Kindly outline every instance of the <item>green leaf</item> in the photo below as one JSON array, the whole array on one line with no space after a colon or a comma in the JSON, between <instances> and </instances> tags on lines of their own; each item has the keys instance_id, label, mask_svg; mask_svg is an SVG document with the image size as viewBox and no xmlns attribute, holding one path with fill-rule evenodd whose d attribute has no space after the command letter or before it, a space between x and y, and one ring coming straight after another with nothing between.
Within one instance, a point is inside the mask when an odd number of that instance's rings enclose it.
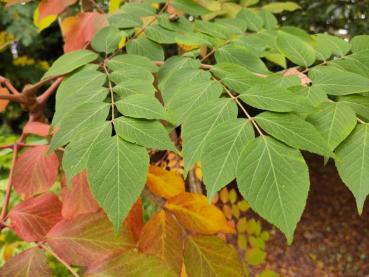
<instances>
[{"instance_id":1,"label":"green leaf","mask_svg":"<svg viewBox=\"0 0 369 277\"><path fill-rule=\"evenodd\" d=\"M282 87L277 87L270 85L256 85L244 92L239 96L240 99L251 106L260 109L273 111L278 112L286 112L299 111L297 112L307 111L311 108L306 104L305 96L295 94L288 90Z\"/></svg>"},{"instance_id":2,"label":"green leaf","mask_svg":"<svg viewBox=\"0 0 369 277\"><path fill-rule=\"evenodd\" d=\"M227 40L232 38L243 33L239 29L235 28L232 26L227 26L220 24L212 22L200 21L200 20L195 22L195 29L200 32L219 39Z\"/></svg>"},{"instance_id":3,"label":"green leaf","mask_svg":"<svg viewBox=\"0 0 369 277\"><path fill-rule=\"evenodd\" d=\"M134 3L126 3L119 9L122 11L126 14L134 15L134 16L138 17L142 17L151 16L155 15L155 10L150 4L146 3L136 3L132 2Z\"/></svg>"},{"instance_id":4,"label":"green leaf","mask_svg":"<svg viewBox=\"0 0 369 277\"><path fill-rule=\"evenodd\" d=\"M209 13L210 11L204 7L198 4L194 1L190 0L173 0L172 4L175 9L194 16L200 16Z\"/></svg>"},{"instance_id":5,"label":"green leaf","mask_svg":"<svg viewBox=\"0 0 369 277\"><path fill-rule=\"evenodd\" d=\"M175 147L169 138L168 132L160 122L156 121L141 120L137 119L122 117L118 117L114 123L115 129L118 135L125 140L150 148L161 150L167 150L176 151Z\"/></svg>"},{"instance_id":6,"label":"green leaf","mask_svg":"<svg viewBox=\"0 0 369 277\"><path fill-rule=\"evenodd\" d=\"M262 17L250 10L244 8L237 14L237 18L238 18L246 22L247 28L248 29L255 32L259 31L263 26L264 23Z\"/></svg>"},{"instance_id":7,"label":"green leaf","mask_svg":"<svg viewBox=\"0 0 369 277\"><path fill-rule=\"evenodd\" d=\"M350 55L340 59L333 60L330 64L334 67L343 71L348 71L354 73L356 73L364 77L369 78L369 67L368 63L369 59L369 55L367 55L367 53L369 54L369 51L362 51L364 52L359 52L355 54Z\"/></svg>"},{"instance_id":8,"label":"green leaf","mask_svg":"<svg viewBox=\"0 0 369 277\"><path fill-rule=\"evenodd\" d=\"M366 120L369 120L369 98L368 96L356 95L347 95L349 96L345 96L339 97L339 102L347 105L351 107L355 112L358 116L362 117Z\"/></svg>"},{"instance_id":9,"label":"green leaf","mask_svg":"<svg viewBox=\"0 0 369 277\"><path fill-rule=\"evenodd\" d=\"M360 93L367 92L369 89L369 78L366 78L358 74L340 70L334 67L330 66L326 67L320 66L312 69L309 73L309 77L312 81L313 85L323 90L328 94L333 95L344 95Z\"/></svg>"},{"instance_id":10,"label":"green leaf","mask_svg":"<svg viewBox=\"0 0 369 277\"><path fill-rule=\"evenodd\" d=\"M260 58L246 48L240 45L236 45L232 44L233 45L227 45L218 49L215 53L215 56L217 63L229 63L238 64L243 66L252 72L264 74L270 72Z\"/></svg>"},{"instance_id":11,"label":"green leaf","mask_svg":"<svg viewBox=\"0 0 369 277\"><path fill-rule=\"evenodd\" d=\"M47 78L66 74L71 72L76 69L93 61L98 58L98 54L88 50L78 50L64 54L56 60L44 75L41 79L45 79Z\"/></svg>"},{"instance_id":12,"label":"green leaf","mask_svg":"<svg viewBox=\"0 0 369 277\"><path fill-rule=\"evenodd\" d=\"M108 68L114 71L117 70L123 70L126 68L131 68L129 67L138 68L143 70L147 70L151 72L157 72L158 68L154 63L144 56L131 54L125 54L121 55L118 55L112 58L107 64Z\"/></svg>"},{"instance_id":13,"label":"green leaf","mask_svg":"<svg viewBox=\"0 0 369 277\"><path fill-rule=\"evenodd\" d=\"M111 81L115 83L116 84L118 84L127 80L128 79L139 79L145 82L149 82L152 83L154 82L154 78L152 74L149 70L145 69L144 68L131 65L127 66L125 66L118 70L113 71L109 76Z\"/></svg>"},{"instance_id":14,"label":"green leaf","mask_svg":"<svg viewBox=\"0 0 369 277\"><path fill-rule=\"evenodd\" d=\"M149 58L150 60L157 61L163 61L164 59L164 51L161 45L154 42L144 37L142 37L135 39L131 40L130 39L126 45L126 49L128 54L133 54Z\"/></svg>"},{"instance_id":15,"label":"green leaf","mask_svg":"<svg viewBox=\"0 0 369 277\"><path fill-rule=\"evenodd\" d=\"M71 179L78 173L87 168L87 163L93 146L95 142L111 136L112 132L112 127L110 122L105 121L100 123L98 123L93 126L81 131L80 135L76 135L76 136L70 144L68 144L64 151L62 163L64 172L65 172L68 184L70 184Z\"/></svg>"},{"instance_id":16,"label":"green leaf","mask_svg":"<svg viewBox=\"0 0 369 277\"><path fill-rule=\"evenodd\" d=\"M225 121L237 117L237 107L233 100L228 98L229 99L219 99L216 101L209 102L194 110L182 126L183 151L185 176L189 170L195 163L201 159L204 147L207 139L210 133L216 126Z\"/></svg>"},{"instance_id":17,"label":"green leaf","mask_svg":"<svg viewBox=\"0 0 369 277\"><path fill-rule=\"evenodd\" d=\"M334 150L352 131L355 127L357 121L356 116L352 109L348 106L342 103L326 102L320 105L319 110L315 112L308 116L307 120L315 126L323 136L327 142L331 150Z\"/></svg>"},{"instance_id":18,"label":"green leaf","mask_svg":"<svg viewBox=\"0 0 369 277\"><path fill-rule=\"evenodd\" d=\"M174 44L176 43L175 38L176 33L165 29L158 25L153 25L155 26L148 26L144 31L147 38L155 42L162 44Z\"/></svg>"},{"instance_id":19,"label":"green leaf","mask_svg":"<svg viewBox=\"0 0 369 277\"><path fill-rule=\"evenodd\" d=\"M201 163L204 182L207 189L207 195L210 202L217 191L232 181L236 176L236 171L237 161L242 150L248 141L254 138L254 132L251 123L245 119L232 119L224 122L215 127L210 133L205 143Z\"/></svg>"},{"instance_id":20,"label":"green leaf","mask_svg":"<svg viewBox=\"0 0 369 277\"><path fill-rule=\"evenodd\" d=\"M298 116L293 114L283 114L267 112L264 112L256 116L256 122L268 133L279 140L294 148L304 150L326 156L332 156L333 154L325 140L315 127Z\"/></svg>"},{"instance_id":21,"label":"green leaf","mask_svg":"<svg viewBox=\"0 0 369 277\"><path fill-rule=\"evenodd\" d=\"M81 70L68 77L63 80L58 89L56 94L55 113L53 117L52 123L53 127L60 123L67 114L75 108L81 104L88 102L102 102L106 98L107 94L107 89L102 86L106 80L106 76L102 73L97 71L89 70Z\"/></svg>"},{"instance_id":22,"label":"green leaf","mask_svg":"<svg viewBox=\"0 0 369 277\"><path fill-rule=\"evenodd\" d=\"M123 115L136 118L153 119L166 119L167 117L166 112L161 104L154 96L150 96L143 94L139 94L135 95L131 95L117 102L116 103L117 108Z\"/></svg>"},{"instance_id":23,"label":"green leaf","mask_svg":"<svg viewBox=\"0 0 369 277\"><path fill-rule=\"evenodd\" d=\"M346 185L354 195L356 199L357 208L360 215L362 212L364 203L369 192L369 124L358 124L355 129L351 134L339 147L336 152L337 158L336 156L335 162L340 176Z\"/></svg>"},{"instance_id":24,"label":"green leaf","mask_svg":"<svg viewBox=\"0 0 369 277\"><path fill-rule=\"evenodd\" d=\"M296 86L294 87L288 88L294 93L300 94L306 97L310 104L315 107L319 105L319 104L327 101L328 99L327 95L323 90L318 87L314 86L306 86L308 87L300 86Z\"/></svg>"},{"instance_id":25,"label":"green leaf","mask_svg":"<svg viewBox=\"0 0 369 277\"><path fill-rule=\"evenodd\" d=\"M215 100L222 94L223 88L219 83L211 80L203 81L192 82L187 85L178 88L170 99L165 103L170 117L170 121L175 125L179 125L183 123L190 115L193 110L202 105L210 101Z\"/></svg>"},{"instance_id":26,"label":"green leaf","mask_svg":"<svg viewBox=\"0 0 369 277\"><path fill-rule=\"evenodd\" d=\"M296 3L291 1L288 1L284 2L279 2L269 3L263 6L263 9L267 10L273 13L281 13L284 11L289 11L291 12L302 8Z\"/></svg>"},{"instance_id":27,"label":"green leaf","mask_svg":"<svg viewBox=\"0 0 369 277\"><path fill-rule=\"evenodd\" d=\"M242 152L237 167L237 182L240 192L247 202L251 205L252 209L265 219L275 225L284 232L289 243L292 243L294 230L303 212L308 194L309 186L309 179L308 168L300 152L285 145L277 141L270 137L263 136L250 141Z\"/></svg>"},{"instance_id":28,"label":"green leaf","mask_svg":"<svg viewBox=\"0 0 369 277\"><path fill-rule=\"evenodd\" d=\"M363 51L365 51L369 50L369 35L358 35L360 36L355 36L351 41L352 52L355 53Z\"/></svg>"},{"instance_id":29,"label":"green leaf","mask_svg":"<svg viewBox=\"0 0 369 277\"><path fill-rule=\"evenodd\" d=\"M204 276L221 277L229 276L236 277L240 277L247 276L244 266L235 249L223 240L215 236L188 236L184 249L184 262L188 276L195 277L206 277Z\"/></svg>"},{"instance_id":30,"label":"green leaf","mask_svg":"<svg viewBox=\"0 0 369 277\"><path fill-rule=\"evenodd\" d=\"M114 14L108 17L109 25L119 28L127 29L141 26L143 24L140 18L137 16L131 14L117 13L118 14Z\"/></svg>"},{"instance_id":31,"label":"green leaf","mask_svg":"<svg viewBox=\"0 0 369 277\"><path fill-rule=\"evenodd\" d=\"M179 16L179 17L176 21L170 20L170 15L168 14L162 14L157 17L158 22L160 26L168 30L177 32L192 32L193 30L193 24L184 16Z\"/></svg>"},{"instance_id":32,"label":"green leaf","mask_svg":"<svg viewBox=\"0 0 369 277\"><path fill-rule=\"evenodd\" d=\"M321 47L328 49L334 54L338 56L342 57L347 54L350 50L351 46L350 43L340 38L326 34L317 34L316 37L317 43L321 45Z\"/></svg>"},{"instance_id":33,"label":"green leaf","mask_svg":"<svg viewBox=\"0 0 369 277\"><path fill-rule=\"evenodd\" d=\"M77 134L80 129L83 128L93 127L98 122L103 122L107 117L109 112L110 106L109 104L101 102L87 102L78 106L65 116L59 130L53 137L50 144L49 151L53 151L60 147L69 143L75 134Z\"/></svg>"},{"instance_id":34,"label":"green leaf","mask_svg":"<svg viewBox=\"0 0 369 277\"><path fill-rule=\"evenodd\" d=\"M286 56L290 60L294 63L301 66L308 67L315 62L315 52L313 48L307 43L298 37L282 31L279 31L277 38L277 46L280 52Z\"/></svg>"},{"instance_id":35,"label":"green leaf","mask_svg":"<svg viewBox=\"0 0 369 277\"><path fill-rule=\"evenodd\" d=\"M155 92L155 88L151 82L147 80L139 79L127 79L123 81L114 86L113 91L117 93L119 95L123 97L131 96L133 95L142 94L150 96L154 96Z\"/></svg>"},{"instance_id":36,"label":"green leaf","mask_svg":"<svg viewBox=\"0 0 369 277\"><path fill-rule=\"evenodd\" d=\"M146 181L149 163L149 157L145 148L137 145L132 144L123 140L117 136L108 138L103 138L94 143L87 163L88 175L90 187L94 196L106 213L109 218L112 222L116 230L120 230L123 221L133 205L136 201L143 189Z\"/></svg>"},{"instance_id":37,"label":"green leaf","mask_svg":"<svg viewBox=\"0 0 369 277\"><path fill-rule=\"evenodd\" d=\"M96 51L99 52L104 52L108 54L113 52L114 50L118 49L118 46L121 39L124 34L124 32L120 31L118 28L109 26L98 31L96 35L94 37L91 43L92 48Z\"/></svg>"},{"instance_id":38,"label":"green leaf","mask_svg":"<svg viewBox=\"0 0 369 277\"><path fill-rule=\"evenodd\" d=\"M272 30L278 28L278 21L276 17L270 11L263 9L262 8L259 12L259 16L263 19L264 24L264 28L267 30Z\"/></svg>"}]
</instances>

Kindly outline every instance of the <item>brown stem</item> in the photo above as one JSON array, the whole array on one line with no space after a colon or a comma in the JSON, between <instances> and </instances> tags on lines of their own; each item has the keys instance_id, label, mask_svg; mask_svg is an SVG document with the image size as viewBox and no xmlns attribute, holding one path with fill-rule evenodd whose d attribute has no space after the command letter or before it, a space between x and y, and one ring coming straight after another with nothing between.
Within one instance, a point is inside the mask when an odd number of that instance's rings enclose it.
<instances>
[{"instance_id":1,"label":"brown stem","mask_svg":"<svg viewBox=\"0 0 369 277\"><path fill-rule=\"evenodd\" d=\"M38 97L37 98L38 102L41 103L45 103L50 96L54 93L62 81L63 81L64 77L60 77L55 80L55 81L43 94Z\"/></svg>"},{"instance_id":2,"label":"brown stem","mask_svg":"<svg viewBox=\"0 0 369 277\"><path fill-rule=\"evenodd\" d=\"M4 77L0 76L0 84L4 84L9 90L11 93L16 94L14 95L20 94L11 83L9 80Z\"/></svg>"},{"instance_id":3,"label":"brown stem","mask_svg":"<svg viewBox=\"0 0 369 277\"><path fill-rule=\"evenodd\" d=\"M20 103L22 104L26 104L27 101L26 100L23 96L22 94L7 94L5 95L0 95L0 99L4 100L8 100L14 102Z\"/></svg>"}]
</instances>

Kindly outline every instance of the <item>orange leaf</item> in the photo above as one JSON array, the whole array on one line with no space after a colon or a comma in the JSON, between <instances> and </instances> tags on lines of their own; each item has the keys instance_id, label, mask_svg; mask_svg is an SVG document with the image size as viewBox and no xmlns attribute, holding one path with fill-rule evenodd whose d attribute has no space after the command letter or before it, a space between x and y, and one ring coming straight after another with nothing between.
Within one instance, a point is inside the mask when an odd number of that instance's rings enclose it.
<instances>
[{"instance_id":1,"label":"orange leaf","mask_svg":"<svg viewBox=\"0 0 369 277\"><path fill-rule=\"evenodd\" d=\"M0 276L16 276L29 277L33 276L42 277L48 277L53 275L48 265L46 256L44 255L44 251L36 247L32 248L28 249L13 257L8 261L5 264L0 270Z\"/></svg>"},{"instance_id":2,"label":"orange leaf","mask_svg":"<svg viewBox=\"0 0 369 277\"><path fill-rule=\"evenodd\" d=\"M147 185L149 189L153 194L163 198L168 199L185 191L185 187L183 179L180 175L172 171L169 171L159 167L151 165L149 169L149 172L147 181Z\"/></svg>"},{"instance_id":3,"label":"orange leaf","mask_svg":"<svg viewBox=\"0 0 369 277\"><path fill-rule=\"evenodd\" d=\"M85 171L83 171L72 178L71 184L71 188L69 190L65 185L65 178L63 175L62 184L62 200L63 204L62 209L62 214L64 218L69 219L73 218L81 214L87 213L96 212L101 208L93 197L91 192L89 186L87 179L87 175Z\"/></svg>"},{"instance_id":4,"label":"orange leaf","mask_svg":"<svg viewBox=\"0 0 369 277\"><path fill-rule=\"evenodd\" d=\"M61 25L65 43L64 47L64 51L68 52L79 49L85 48L90 42L95 35L97 31L104 27L108 25L108 23L105 15L95 12L88 12L84 13L81 13L75 16L66 17L63 21Z\"/></svg>"},{"instance_id":5,"label":"orange leaf","mask_svg":"<svg viewBox=\"0 0 369 277\"><path fill-rule=\"evenodd\" d=\"M142 231L144 223L143 222L142 201L141 197L140 196L132 207L126 219L125 220L125 224L126 222L127 226L131 232L133 237L135 241L138 241Z\"/></svg>"},{"instance_id":6,"label":"orange leaf","mask_svg":"<svg viewBox=\"0 0 369 277\"><path fill-rule=\"evenodd\" d=\"M213 234L218 232L229 233L234 233L234 229L228 225L223 213L219 209L213 205L209 205L207 199L204 195L192 193L184 192L168 200L168 201L165 205L166 208L175 214L180 223L190 230L198 233L207 234Z\"/></svg>"},{"instance_id":7,"label":"orange leaf","mask_svg":"<svg viewBox=\"0 0 369 277\"><path fill-rule=\"evenodd\" d=\"M58 15L65 10L65 8L77 2L77 0L42 0L39 4L38 9L39 7L39 18L37 19L41 20L46 17L52 15Z\"/></svg>"},{"instance_id":8,"label":"orange leaf","mask_svg":"<svg viewBox=\"0 0 369 277\"><path fill-rule=\"evenodd\" d=\"M48 191L50 187L54 184L57 179L59 162L56 153L48 154L48 145L41 145L39 146L30 148L21 155L15 162L13 184L17 192L27 198L36 194Z\"/></svg>"},{"instance_id":9,"label":"orange leaf","mask_svg":"<svg viewBox=\"0 0 369 277\"><path fill-rule=\"evenodd\" d=\"M38 135L36 136L46 137L49 135L50 125L44 123L38 122L32 121L34 122L28 122L23 129L23 133L27 134Z\"/></svg>"},{"instance_id":10,"label":"orange leaf","mask_svg":"<svg viewBox=\"0 0 369 277\"><path fill-rule=\"evenodd\" d=\"M175 272L179 274L181 270L183 251L182 229L172 215L168 214L161 210L152 217L144 227L143 231L138 244L140 249L145 253L158 256L174 269Z\"/></svg>"},{"instance_id":11,"label":"orange leaf","mask_svg":"<svg viewBox=\"0 0 369 277\"><path fill-rule=\"evenodd\" d=\"M9 100L0 100L0 112L6 111L5 110L9 102ZM0 87L0 95L8 95L9 93L8 89L6 88L4 88Z\"/></svg>"},{"instance_id":12,"label":"orange leaf","mask_svg":"<svg viewBox=\"0 0 369 277\"><path fill-rule=\"evenodd\" d=\"M46 234L56 223L62 219L61 212L61 203L57 197L51 192L48 192L37 197L29 199L19 204L11 210L9 217L11 221L11 225L17 235L26 241L30 242L43 240Z\"/></svg>"}]
</instances>

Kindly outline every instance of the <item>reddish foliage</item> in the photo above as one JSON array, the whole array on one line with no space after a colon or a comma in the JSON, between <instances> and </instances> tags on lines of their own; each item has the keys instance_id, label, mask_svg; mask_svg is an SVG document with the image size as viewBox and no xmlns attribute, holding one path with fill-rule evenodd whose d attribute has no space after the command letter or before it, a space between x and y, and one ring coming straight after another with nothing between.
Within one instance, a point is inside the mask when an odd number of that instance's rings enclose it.
<instances>
[{"instance_id":1,"label":"reddish foliage","mask_svg":"<svg viewBox=\"0 0 369 277\"><path fill-rule=\"evenodd\" d=\"M30 242L43 240L48 231L59 221L62 219L61 212L61 207L62 205L59 199L52 192L47 192L37 197L26 200L18 205L10 211L9 217L11 221L11 226L19 237L26 241Z\"/></svg>"},{"instance_id":2,"label":"reddish foliage","mask_svg":"<svg viewBox=\"0 0 369 277\"><path fill-rule=\"evenodd\" d=\"M85 13L81 13L76 16L73 16L65 18L62 23L62 29L64 36L65 43L64 47L64 51L67 52L83 48L85 48L92 39L98 30L108 25L108 23L105 15L99 13L93 12L87 12Z\"/></svg>"},{"instance_id":3,"label":"reddish foliage","mask_svg":"<svg viewBox=\"0 0 369 277\"><path fill-rule=\"evenodd\" d=\"M88 213L96 212L101 208L93 197L91 193L87 179L87 175L85 171L73 177L71 183L71 187L69 190L65 185L65 177L63 177L62 182L62 200L63 204L62 209L62 214L64 218L69 219L76 217L81 214Z\"/></svg>"},{"instance_id":4,"label":"reddish foliage","mask_svg":"<svg viewBox=\"0 0 369 277\"><path fill-rule=\"evenodd\" d=\"M142 200L140 196L138 199L131 209L125 221L127 224L136 242L139 238L144 225L143 221L142 204Z\"/></svg>"},{"instance_id":5,"label":"reddish foliage","mask_svg":"<svg viewBox=\"0 0 369 277\"><path fill-rule=\"evenodd\" d=\"M39 136L46 137L49 135L50 125L44 123L38 122L28 122L23 129L23 133L28 134L36 135Z\"/></svg>"},{"instance_id":6,"label":"reddish foliage","mask_svg":"<svg viewBox=\"0 0 369 277\"><path fill-rule=\"evenodd\" d=\"M57 179L59 162L56 153L48 154L48 146L44 145L39 146L30 148L21 155L15 162L13 184L17 192L27 198L39 193L45 192L54 184Z\"/></svg>"},{"instance_id":7,"label":"reddish foliage","mask_svg":"<svg viewBox=\"0 0 369 277\"><path fill-rule=\"evenodd\" d=\"M0 112L3 112L6 108L9 102L9 100L0 100ZM9 93L8 89L6 88L4 88L0 87L0 95L8 95Z\"/></svg>"},{"instance_id":8,"label":"reddish foliage","mask_svg":"<svg viewBox=\"0 0 369 277\"><path fill-rule=\"evenodd\" d=\"M76 0L42 0L39 5L39 20L40 20L45 17L52 15L57 15L64 11L66 7L72 5L78 1Z\"/></svg>"}]
</instances>

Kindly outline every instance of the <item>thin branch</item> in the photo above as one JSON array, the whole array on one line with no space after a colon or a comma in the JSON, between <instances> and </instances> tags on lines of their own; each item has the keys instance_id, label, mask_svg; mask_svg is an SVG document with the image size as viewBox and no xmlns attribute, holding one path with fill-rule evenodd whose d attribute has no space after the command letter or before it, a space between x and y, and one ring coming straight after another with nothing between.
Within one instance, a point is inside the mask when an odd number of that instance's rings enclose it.
<instances>
[{"instance_id":1,"label":"thin branch","mask_svg":"<svg viewBox=\"0 0 369 277\"><path fill-rule=\"evenodd\" d=\"M1 100L8 100L10 101L19 103L24 104L26 103L26 101L22 94L7 94L5 95L1 94L0 97Z\"/></svg>"},{"instance_id":2,"label":"thin branch","mask_svg":"<svg viewBox=\"0 0 369 277\"><path fill-rule=\"evenodd\" d=\"M39 248L40 247L50 254L54 257L68 269L72 275L76 277L80 277L78 273L65 261L55 253L52 249L48 247L44 244L42 243L38 243Z\"/></svg>"},{"instance_id":3,"label":"thin branch","mask_svg":"<svg viewBox=\"0 0 369 277\"><path fill-rule=\"evenodd\" d=\"M63 81L64 77L58 77L54 82L43 94L38 97L37 98L38 102L41 103L45 103L50 96L55 92L57 88L60 84Z\"/></svg>"},{"instance_id":4,"label":"thin branch","mask_svg":"<svg viewBox=\"0 0 369 277\"><path fill-rule=\"evenodd\" d=\"M9 80L4 77L0 76L0 84L4 84L9 90L12 93L16 95L21 93L16 89L14 87Z\"/></svg>"},{"instance_id":5,"label":"thin branch","mask_svg":"<svg viewBox=\"0 0 369 277\"><path fill-rule=\"evenodd\" d=\"M91 2L92 4L96 9L98 12L104 14L102 13L106 13L105 12L96 1L92 0L90 0L90 4Z\"/></svg>"},{"instance_id":6,"label":"thin branch","mask_svg":"<svg viewBox=\"0 0 369 277\"><path fill-rule=\"evenodd\" d=\"M108 84L111 98L112 114L112 122L114 122L115 118L115 105L114 94L111 81L110 78L109 73L107 69L105 60L103 64L103 68L108 79Z\"/></svg>"}]
</instances>

